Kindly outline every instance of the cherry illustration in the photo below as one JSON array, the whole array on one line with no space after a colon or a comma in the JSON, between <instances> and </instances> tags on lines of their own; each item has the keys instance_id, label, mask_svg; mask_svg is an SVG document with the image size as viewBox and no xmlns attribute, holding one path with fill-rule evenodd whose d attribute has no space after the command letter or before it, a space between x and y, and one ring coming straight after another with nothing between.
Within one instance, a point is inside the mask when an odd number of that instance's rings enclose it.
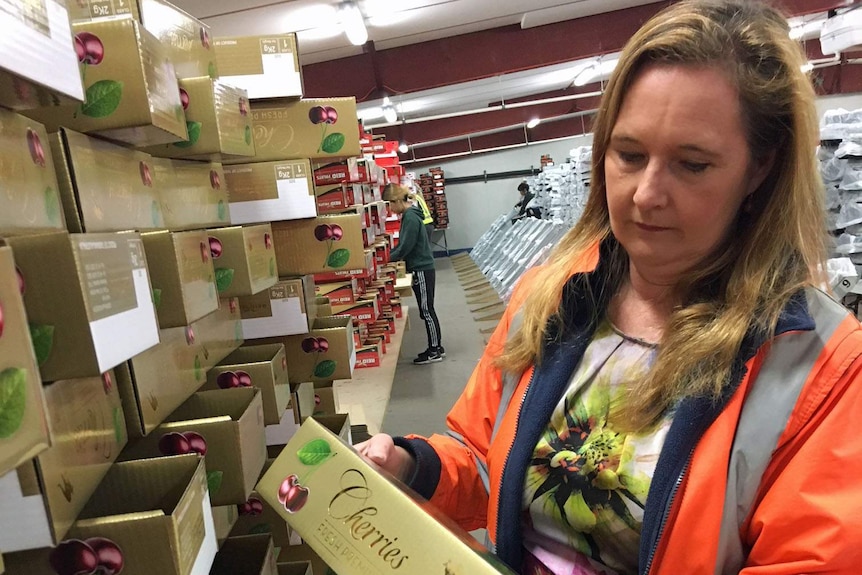
<instances>
[{"instance_id":1,"label":"cherry illustration","mask_svg":"<svg viewBox=\"0 0 862 575\"><path fill-rule=\"evenodd\" d=\"M315 238L319 241L324 241L333 238L333 226L326 224L322 224L315 227L314 232Z\"/></svg>"},{"instance_id":2,"label":"cherry illustration","mask_svg":"<svg viewBox=\"0 0 862 575\"><path fill-rule=\"evenodd\" d=\"M37 165L44 167L45 165L45 154L38 134L30 128L27 129L27 140L32 160Z\"/></svg>"},{"instance_id":3,"label":"cherry illustration","mask_svg":"<svg viewBox=\"0 0 862 575\"><path fill-rule=\"evenodd\" d=\"M315 406L319 406L320 405L322 401L320 396L317 394L314 395Z\"/></svg>"},{"instance_id":4,"label":"cherry illustration","mask_svg":"<svg viewBox=\"0 0 862 575\"><path fill-rule=\"evenodd\" d=\"M237 309L237 300L233 298L232 297L229 301L229 310L231 314L232 314L236 313Z\"/></svg>"},{"instance_id":5,"label":"cherry illustration","mask_svg":"<svg viewBox=\"0 0 862 575\"><path fill-rule=\"evenodd\" d=\"M331 225L332 231L332 238L334 241L338 241L342 239L343 235L343 230L341 226L336 224Z\"/></svg>"},{"instance_id":6,"label":"cherry illustration","mask_svg":"<svg viewBox=\"0 0 862 575\"><path fill-rule=\"evenodd\" d=\"M210 255L210 250L204 242L200 242L200 251L202 262L205 263L209 261Z\"/></svg>"},{"instance_id":7,"label":"cherry illustration","mask_svg":"<svg viewBox=\"0 0 862 575\"><path fill-rule=\"evenodd\" d=\"M0 337L2 337L2 335L5 323L5 318L4 318L2 305L0 305Z\"/></svg>"},{"instance_id":8,"label":"cherry illustration","mask_svg":"<svg viewBox=\"0 0 862 575\"><path fill-rule=\"evenodd\" d=\"M285 371L287 370L287 366L288 364L286 356L282 358L282 370Z\"/></svg>"},{"instance_id":9,"label":"cherry illustration","mask_svg":"<svg viewBox=\"0 0 862 575\"><path fill-rule=\"evenodd\" d=\"M240 370L235 372L238 379L241 387L250 387L252 384L252 380L251 376L247 372Z\"/></svg>"},{"instance_id":10,"label":"cherry illustration","mask_svg":"<svg viewBox=\"0 0 862 575\"><path fill-rule=\"evenodd\" d=\"M208 50L210 47L210 40L208 31L205 28L201 27L199 32L201 43L204 48Z\"/></svg>"},{"instance_id":11,"label":"cherry illustration","mask_svg":"<svg viewBox=\"0 0 862 575\"><path fill-rule=\"evenodd\" d=\"M325 106L324 109L326 116L326 120L325 120L327 124L332 124L336 123L338 118L338 114L337 110L333 107L329 106Z\"/></svg>"},{"instance_id":12,"label":"cherry illustration","mask_svg":"<svg viewBox=\"0 0 862 575\"><path fill-rule=\"evenodd\" d=\"M248 115L248 103L246 99L244 98L240 98L239 103L239 108L240 114L244 117Z\"/></svg>"},{"instance_id":13,"label":"cherry illustration","mask_svg":"<svg viewBox=\"0 0 862 575\"><path fill-rule=\"evenodd\" d=\"M18 282L19 292L23 296L25 292L25 281L23 275L18 267L16 265L16 273Z\"/></svg>"},{"instance_id":14,"label":"cherry illustration","mask_svg":"<svg viewBox=\"0 0 862 575\"><path fill-rule=\"evenodd\" d=\"M220 189L221 186L220 181L219 173L215 170L210 170L210 181L212 189Z\"/></svg>"},{"instance_id":15,"label":"cherry illustration","mask_svg":"<svg viewBox=\"0 0 862 575\"><path fill-rule=\"evenodd\" d=\"M190 102L189 96L186 90L182 88L179 88L180 98L183 110L187 110Z\"/></svg>"},{"instance_id":16,"label":"cherry illustration","mask_svg":"<svg viewBox=\"0 0 862 575\"><path fill-rule=\"evenodd\" d=\"M75 47L79 62L89 65L97 65L101 63L104 57L104 46L101 40L94 34L87 32L81 32L75 35Z\"/></svg>"},{"instance_id":17,"label":"cherry illustration","mask_svg":"<svg viewBox=\"0 0 862 575\"><path fill-rule=\"evenodd\" d=\"M327 112L325 108L321 106L315 106L310 109L308 114L310 120L312 124L318 124L323 123L328 121L328 116Z\"/></svg>"},{"instance_id":18,"label":"cherry illustration","mask_svg":"<svg viewBox=\"0 0 862 575\"><path fill-rule=\"evenodd\" d=\"M103 389L106 395L110 394L113 388L113 384L112 379L110 372L106 372L102 374Z\"/></svg>"},{"instance_id":19,"label":"cherry illustration","mask_svg":"<svg viewBox=\"0 0 862 575\"><path fill-rule=\"evenodd\" d=\"M50 553L49 562L54 571L59 575L92 575L99 565L99 559L97 554L86 542L76 539L71 539L59 543Z\"/></svg>"},{"instance_id":20,"label":"cherry illustration","mask_svg":"<svg viewBox=\"0 0 862 575\"><path fill-rule=\"evenodd\" d=\"M209 246L211 255L213 259L218 259L221 255L223 250L223 246L219 239L215 237L209 236Z\"/></svg>"},{"instance_id":21,"label":"cherry illustration","mask_svg":"<svg viewBox=\"0 0 862 575\"><path fill-rule=\"evenodd\" d=\"M291 474L282 482L279 488L278 495L278 499L280 503L284 504L287 498L288 494L292 488L299 484L299 479L297 475Z\"/></svg>"},{"instance_id":22,"label":"cherry illustration","mask_svg":"<svg viewBox=\"0 0 862 575\"><path fill-rule=\"evenodd\" d=\"M201 455L206 455L207 449L207 443L204 437L199 433L192 431L187 431L182 434L189 443L191 451L192 451Z\"/></svg>"},{"instance_id":23,"label":"cherry illustration","mask_svg":"<svg viewBox=\"0 0 862 575\"><path fill-rule=\"evenodd\" d=\"M258 516L263 512L263 505L261 501L255 497L251 497L249 500L237 506L238 508L239 515Z\"/></svg>"},{"instance_id":24,"label":"cherry illustration","mask_svg":"<svg viewBox=\"0 0 862 575\"><path fill-rule=\"evenodd\" d=\"M265 247L267 250L272 248L273 246L272 238L270 234L269 233L265 233L264 237L264 241Z\"/></svg>"},{"instance_id":25,"label":"cherry illustration","mask_svg":"<svg viewBox=\"0 0 862 575\"><path fill-rule=\"evenodd\" d=\"M286 511L292 514L297 512L303 508L307 501L309 493L309 489L299 484L297 484L290 488L284 502L284 506Z\"/></svg>"},{"instance_id":26,"label":"cherry illustration","mask_svg":"<svg viewBox=\"0 0 862 575\"><path fill-rule=\"evenodd\" d=\"M303 339L301 343L301 347L304 353L312 353L317 351L320 349L320 345L318 339L313 337Z\"/></svg>"},{"instance_id":27,"label":"cherry illustration","mask_svg":"<svg viewBox=\"0 0 862 575\"><path fill-rule=\"evenodd\" d=\"M153 183L151 171L147 163L143 161L139 161L139 170L142 182L146 187L152 187Z\"/></svg>"},{"instance_id":28,"label":"cherry illustration","mask_svg":"<svg viewBox=\"0 0 862 575\"><path fill-rule=\"evenodd\" d=\"M191 326L187 326L185 332L186 340L188 345L191 345L195 343L195 339L196 339L193 327Z\"/></svg>"},{"instance_id":29,"label":"cherry illustration","mask_svg":"<svg viewBox=\"0 0 862 575\"><path fill-rule=\"evenodd\" d=\"M226 371L218 375L217 379L217 383L220 388L223 389L235 388L240 386L240 382L239 378L235 372L231 371Z\"/></svg>"},{"instance_id":30,"label":"cherry illustration","mask_svg":"<svg viewBox=\"0 0 862 575\"><path fill-rule=\"evenodd\" d=\"M163 435L159 441L159 450L164 455L180 455L190 453L192 450L190 442L183 434L175 432L170 432Z\"/></svg>"},{"instance_id":31,"label":"cherry illustration","mask_svg":"<svg viewBox=\"0 0 862 575\"><path fill-rule=\"evenodd\" d=\"M99 575L116 575L122 571L124 564L124 560L122 552L118 545L114 542L106 538L98 537L85 539L85 543L93 550L97 557L98 561L98 571Z\"/></svg>"},{"instance_id":32,"label":"cherry illustration","mask_svg":"<svg viewBox=\"0 0 862 575\"><path fill-rule=\"evenodd\" d=\"M329 343L327 339L323 337L319 337L321 338L317 338L318 351L322 353L324 353L328 351L329 347Z\"/></svg>"}]
</instances>

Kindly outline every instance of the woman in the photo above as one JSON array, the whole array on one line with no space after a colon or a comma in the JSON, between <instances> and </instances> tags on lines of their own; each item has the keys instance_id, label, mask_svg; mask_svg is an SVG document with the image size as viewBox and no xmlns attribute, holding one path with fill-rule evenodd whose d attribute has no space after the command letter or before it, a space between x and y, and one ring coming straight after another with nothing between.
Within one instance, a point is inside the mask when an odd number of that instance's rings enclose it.
<instances>
[{"instance_id":1,"label":"woman","mask_svg":"<svg viewBox=\"0 0 862 575\"><path fill-rule=\"evenodd\" d=\"M412 195L406 187L388 183L383 192L383 199L389 202L390 209L393 213L401 215L401 222L398 245L389 255L392 261L404 260L408 271L413 274L412 288L418 302L420 316L425 323L428 347L412 361L417 365L425 365L440 362L445 357L440 326L434 306L436 275L433 255L431 250L430 235L425 233L425 217L422 207L413 203L413 199L419 197Z\"/></svg>"},{"instance_id":2,"label":"woman","mask_svg":"<svg viewBox=\"0 0 862 575\"><path fill-rule=\"evenodd\" d=\"M741 574L858 573L862 555L862 441L848 428L862 408L862 330L858 321L815 287L821 283L815 270L825 269L822 192L814 156L817 133L813 89L799 67L805 61L798 46L789 39L786 21L770 7L743 0L689 0L673 5L645 24L626 45L605 93L594 128L592 191L582 220L562 241L548 264L525 275L473 376L448 417L449 435L392 439L378 434L359 451L401 477L468 529L486 527L498 555L514 569L529 574Z\"/></svg>"}]
</instances>

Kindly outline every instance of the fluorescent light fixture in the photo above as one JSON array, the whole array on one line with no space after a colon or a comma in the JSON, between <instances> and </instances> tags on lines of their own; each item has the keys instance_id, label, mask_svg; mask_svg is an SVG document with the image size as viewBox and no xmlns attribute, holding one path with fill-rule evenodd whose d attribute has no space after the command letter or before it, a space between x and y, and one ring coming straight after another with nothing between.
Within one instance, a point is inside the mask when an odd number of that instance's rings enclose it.
<instances>
[{"instance_id":1,"label":"fluorescent light fixture","mask_svg":"<svg viewBox=\"0 0 862 575\"><path fill-rule=\"evenodd\" d=\"M803 73L807 73L811 72L814 68L814 65L810 62L808 62L800 66L800 68Z\"/></svg>"},{"instance_id":2,"label":"fluorescent light fixture","mask_svg":"<svg viewBox=\"0 0 862 575\"><path fill-rule=\"evenodd\" d=\"M376 106L363 109L358 109L358 115L359 119L364 120L369 120L373 119L382 118L384 114L383 108L379 106Z\"/></svg>"},{"instance_id":3,"label":"fluorescent light fixture","mask_svg":"<svg viewBox=\"0 0 862 575\"><path fill-rule=\"evenodd\" d=\"M798 41L811 40L809 39L819 38L825 19L823 18L816 18L816 19L805 21L800 21L795 24L791 25L789 33L791 39Z\"/></svg>"},{"instance_id":4,"label":"fluorescent light fixture","mask_svg":"<svg viewBox=\"0 0 862 575\"><path fill-rule=\"evenodd\" d=\"M527 122L526 126L529 130L530 129L534 128L540 124L541 120L540 118L536 117L534 117Z\"/></svg>"},{"instance_id":5,"label":"fluorescent light fixture","mask_svg":"<svg viewBox=\"0 0 862 575\"><path fill-rule=\"evenodd\" d=\"M593 82L607 80L610 76L617 64L619 59L615 57L614 58L600 59L578 72L573 81L574 85L579 87L584 86Z\"/></svg>"},{"instance_id":6,"label":"fluorescent light fixture","mask_svg":"<svg viewBox=\"0 0 862 575\"><path fill-rule=\"evenodd\" d=\"M383 115L385 120L389 123L395 123L397 120L397 113L394 107L390 106L383 107Z\"/></svg>"},{"instance_id":7,"label":"fluorescent light fixture","mask_svg":"<svg viewBox=\"0 0 862 575\"><path fill-rule=\"evenodd\" d=\"M368 33L365 25L364 18L357 4L352 0L343 1L339 6L339 13L341 17L341 24L345 34L350 42L356 46L363 46L368 40Z\"/></svg>"},{"instance_id":8,"label":"fluorescent light fixture","mask_svg":"<svg viewBox=\"0 0 862 575\"><path fill-rule=\"evenodd\" d=\"M399 145L398 150L400 153L404 154L408 153L409 149L409 147L407 143L402 141Z\"/></svg>"}]
</instances>

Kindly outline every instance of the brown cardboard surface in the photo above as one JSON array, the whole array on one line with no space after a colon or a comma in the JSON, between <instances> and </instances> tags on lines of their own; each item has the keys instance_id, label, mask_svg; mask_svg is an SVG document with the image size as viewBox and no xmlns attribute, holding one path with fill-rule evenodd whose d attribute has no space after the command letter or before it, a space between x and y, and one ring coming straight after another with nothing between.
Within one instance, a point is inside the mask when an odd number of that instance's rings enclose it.
<instances>
[{"instance_id":1,"label":"brown cardboard surface","mask_svg":"<svg viewBox=\"0 0 862 575\"><path fill-rule=\"evenodd\" d=\"M183 160L164 160L169 162L171 167L172 184L161 190L162 209L167 227L172 230L193 229L224 226L231 222L229 207L228 192L221 164L216 162L209 163Z\"/></svg>"},{"instance_id":2,"label":"brown cardboard surface","mask_svg":"<svg viewBox=\"0 0 862 575\"><path fill-rule=\"evenodd\" d=\"M31 107L49 105L54 102L78 102L84 98L66 5L63 1L48 0L44 2L6 2L8 16L4 23L3 33L0 39L0 106L17 110Z\"/></svg>"},{"instance_id":3,"label":"brown cardboard surface","mask_svg":"<svg viewBox=\"0 0 862 575\"><path fill-rule=\"evenodd\" d=\"M332 315L332 311L331 302L329 298L324 296L319 296L315 299L317 307L317 317L328 317Z\"/></svg>"},{"instance_id":4,"label":"brown cardboard surface","mask_svg":"<svg viewBox=\"0 0 862 575\"><path fill-rule=\"evenodd\" d=\"M239 517L236 505L221 506L213 507L212 511L216 535L219 546L226 540L236 524Z\"/></svg>"},{"instance_id":5,"label":"brown cardboard surface","mask_svg":"<svg viewBox=\"0 0 862 575\"><path fill-rule=\"evenodd\" d=\"M316 418L318 416L335 415L340 411L337 395L334 387L315 387L314 393L315 397L315 405L313 414Z\"/></svg>"},{"instance_id":6,"label":"brown cardboard surface","mask_svg":"<svg viewBox=\"0 0 862 575\"><path fill-rule=\"evenodd\" d=\"M213 40L220 74L225 81L248 91L249 98L284 98L301 97L303 93L302 81L295 33L261 36L243 36L219 37Z\"/></svg>"},{"instance_id":7,"label":"brown cardboard surface","mask_svg":"<svg viewBox=\"0 0 862 575\"><path fill-rule=\"evenodd\" d=\"M296 569L292 566L299 564L304 566L305 562L310 566L306 569L316 575L320 573L326 575L330 569L326 562L306 543L296 545L281 548L280 552L277 558L277 563L279 570L279 575L285 575L281 572L282 567L291 566L291 570ZM300 574L305 573L300 570Z\"/></svg>"},{"instance_id":8,"label":"brown cardboard surface","mask_svg":"<svg viewBox=\"0 0 862 575\"><path fill-rule=\"evenodd\" d=\"M172 4L162 0L137 0L141 19L145 28L167 47L169 57L175 68L177 78L183 79L204 76L215 78L219 76L216 60L216 55L212 43L210 27Z\"/></svg>"},{"instance_id":9,"label":"brown cardboard surface","mask_svg":"<svg viewBox=\"0 0 862 575\"><path fill-rule=\"evenodd\" d=\"M159 157L204 159L217 161L234 156L246 157L254 155L254 144L248 98L246 92L219 80L214 80L208 77L194 77L179 80L182 101L185 108L185 115L189 140L147 148L147 152Z\"/></svg>"},{"instance_id":10,"label":"brown cardboard surface","mask_svg":"<svg viewBox=\"0 0 862 575\"><path fill-rule=\"evenodd\" d=\"M332 568L343 575L386 571L396 568L405 573L451 572L477 574L513 573L474 539L397 481L374 468L337 437L317 422L315 418L309 418L300 428L257 485L258 491ZM384 548L377 549L381 537L391 542ZM374 541L362 536L372 530L376 533ZM355 552L348 555L338 552L348 547Z\"/></svg>"},{"instance_id":11,"label":"brown cardboard surface","mask_svg":"<svg viewBox=\"0 0 862 575\"><path fill-rule=\"evenodd\" d=\"M0 336L0 393L3 397L2 420L0 427L0 476L31 459L50 446L50 437L44 395L30 335L27 318L21 296L11 248L0 246Z\"/></svg>"},{"instance_id":12,"label":"brown cardboard surface","mask_svg":"<svg viewBox=\"0 0 862 575\"><path fill-rule=\"evenodd\" d=\"M351 379L356 360L353 339L353 320L349 317L316 318L312 330L306 335L295 335L277 339L284 344L288 363L288 372L292 383L323 381L338 379ZM328 347L323 351L320 344L325 340Z\"/></svg>"},{"instance_id":13,"label":"brown cardboard surface","mask_svg":"<svg viewBox=\"0 0 862 575\"><path fill-rule=\"evenodd\" d=\"M160 328L166 328L186 326L218 309L218 299L209 241L205 230L183 232L146 232L141 234L150 274Z\"/></svg>"},{"instance_id":14,"label":"brown cardboard surface","mask_svg":"<svg viewBox=\"0 0 862 575\"><path fill-rule=\"evenodd\" d=\"M262 402L260 390L252 388L204 391L196 393L180 406L152 433L146 437L133 441L121 455L121 459L126 461L141 458L159 457L195 448L195 443L189 444L189 433L199 434L203 439L208 480L210 484L211 499L214 506L243 503L247 500L266 459ZM179 438L177 434L181 434L186 440Z\"/></svg>"},{"instance_id":15,"label":"brown cardboard surface","mask_svg":"<svg viewBox=\"0 0 862 575\"><path fill-rule=\"evenodd\" d=\"M85 100L84 104L43 107L25 111L26 115L44 123L50 132L62 126L84 133L94 133L115 140L138 146L154 145L187 139L188 135L173 68L164 46L132 18L121 18L77 23L72 25L73 33L90 35L91 63L81 65L81 75L84 80Z\"/></svg>"},{"instance_id":16,"label":"brown cardboard surface","mask_svg":"<svg viewBox=\"0 0 862 575\"><path fill-rule=\"evenodd\" d=\"M66 129L62 129L49 137L51 150L55 163L64 213L70 232L108 232L130 230L151 230L165 227L157 186L168 184L153 180L152 159L149 155Z\"/></svg>"},{"instance_id":17,"label":"brown cardboard surface","mask_svg":"<svg viewBox=\"0 0 862 575\"><path fill-rule=\"evenodd\" d=\"M24 303L34 336L34 346L43 381L96 376L158 343L158 331L142 243L138 234L70 234L59 232L6 238L14 253L17 266L25 287Z\"/></svg>"},{"instance_id":18,"label":"brown cardboard surface","mask_svg":"<svg viewBox=\"0 0 862 575\"><path fill-rule=\"evenodd\" d=\"M307 417L312 415L315 407L314 392L314 388L312 382L303 382L299 383L290 383L291 393L291 398L289 408L293 411L295 423L299 424Z\"/></svg>"},{"instance_id":19,"label":"brown cardboard surface","mask_svg":"<svg viewBox=\"0 0 862 575\"><path fill-rule=\"evenodd\" d=\"M256 295L240 297L239 302L242 318L243 332L246 338L251 339L271 337L280 337L286 335L307 333L316 316L316 309L313 278L309 275L298 278L282 278L274 286Z\"/></svg>"},{"instance_id":20,"label":"brown cardboard surface","mask_svg":"<svg viewBox=\"0 0 862 575\"><path fill-rule=\"evenodd\" d=\"M251 108L255 134L255 161L270 161L294 158L327 159L357 156L361 155L356 104L355 97L343 98L329 98L298 100L253 100Z\"/></svg>"},{"instance_id":21,"label":"brown cardboard surface","mask_svg":"<svg viewBox=\"0 0 862 575\"><path fill-rule=\"evenodd\" d=\"M52 435L52 445L32 462L28 462L0 479L0 544L5 552L52 546L63 539L127 441L119 393L113 383L114 375L109 371L103 377L58 381L45 387L47 409Z\"/></svg>"},{"instance_id":22,"label":"brown cardboard surface","mask_svg":"<svg viewBox=\"0 0 862 575\"><path fill-rule=\"evenodd\" d=\"M238 298L224 298L219 300L219 310L208 315L189 326L200 348L201 364L204 374L233 351L241 346L243 342L243 335L238 302Z\"/></svg>"},{"instance_id":23,"label":"brown cardboard surface","mask_svg":"<svg viewBox=\"0 0 862 575\"><path fill-rule=\"evenodd\" d=\"M209 575L278 575L272 538L267 534L232 537L226 540L216 557Z\"/></svg>"},{"instance_id":24,"label":"brown cardboard surface","mask_svg":"<svg viewBox=\"0 0 862 575\"><path fill-rule=\"evenodd\" d=\"M209 242L216 278L216 283L220 297L248 296L259 293L276 284L278 280L271 226L266 224L227 227L208 230Z\"/></svg>"},{"instance_id":25,"label":"brown cardboard surface","mask_svg":"<svg viewBox=\"0 0 862 575\"><path fill-rule=\"evenodd\" d=\"M231 220L234 224L240 224L312 218L318 216L312 182L311 168L308 159L294 159L269 162L245 163L224 166L224 175L230 192Z\"/></svg>"},{"instance_id":26,"label":"brown cardboard surface","mask_svg":"<svg viewBox=\"0 0 862 575\"><path fill-rule=\"evenodd\" d=\"M0 232L19 233L31 230L61 230L65 228L53 158L44 126L37 122L12 112L0 109L0 179L3 183L2 196L3 208L0 212Z\"/></svg>"},{"instance_id":27,"label":"brown cardboard surface","mask_svg":"<svg viewBox=\"0 0 862 575\"><path fill-rule=\"evenodd\" d=\"M312 219L276 222L272 223L278 273L282 276L312 274L364 268L366 262L362 234L361 215L326 215Z\"/></svg>"},{"instance_id":28,"label":"brown cardboard surface","mask_svg":"<svg viewBox=\"0 0 862 575\"><path fill-rule=\"evenodd\" d=\"M283 345L279 344L256 346L243 346L232 353L207 373L207 382L203 389L225 389L237 387L255 387L261 389L265 424L278 424L290 400L291 391L288 379L287 362Z\"/></svg>"}]
</instances>

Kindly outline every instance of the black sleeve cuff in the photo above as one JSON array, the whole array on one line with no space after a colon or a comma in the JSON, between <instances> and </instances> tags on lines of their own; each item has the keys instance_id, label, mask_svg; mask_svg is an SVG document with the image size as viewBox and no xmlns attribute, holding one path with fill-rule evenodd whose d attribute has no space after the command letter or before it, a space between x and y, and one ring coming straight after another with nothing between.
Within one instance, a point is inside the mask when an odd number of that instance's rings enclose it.
<instances>
[{"instance_id":1,"label":"black sleeve cuff","mask_svg":"<svg viewBox=\"0 0 862 575\"><path fill-rule=\"evenodd\" d=\"M413 475L405 481L406 484L424 498L430 500L436 490L441 474L441 461L437 453L424 439L407 439L403 437L394 437L393 440L396 446L402 447L412 455L416 463Z\"/></svg>"}]
</instances>

